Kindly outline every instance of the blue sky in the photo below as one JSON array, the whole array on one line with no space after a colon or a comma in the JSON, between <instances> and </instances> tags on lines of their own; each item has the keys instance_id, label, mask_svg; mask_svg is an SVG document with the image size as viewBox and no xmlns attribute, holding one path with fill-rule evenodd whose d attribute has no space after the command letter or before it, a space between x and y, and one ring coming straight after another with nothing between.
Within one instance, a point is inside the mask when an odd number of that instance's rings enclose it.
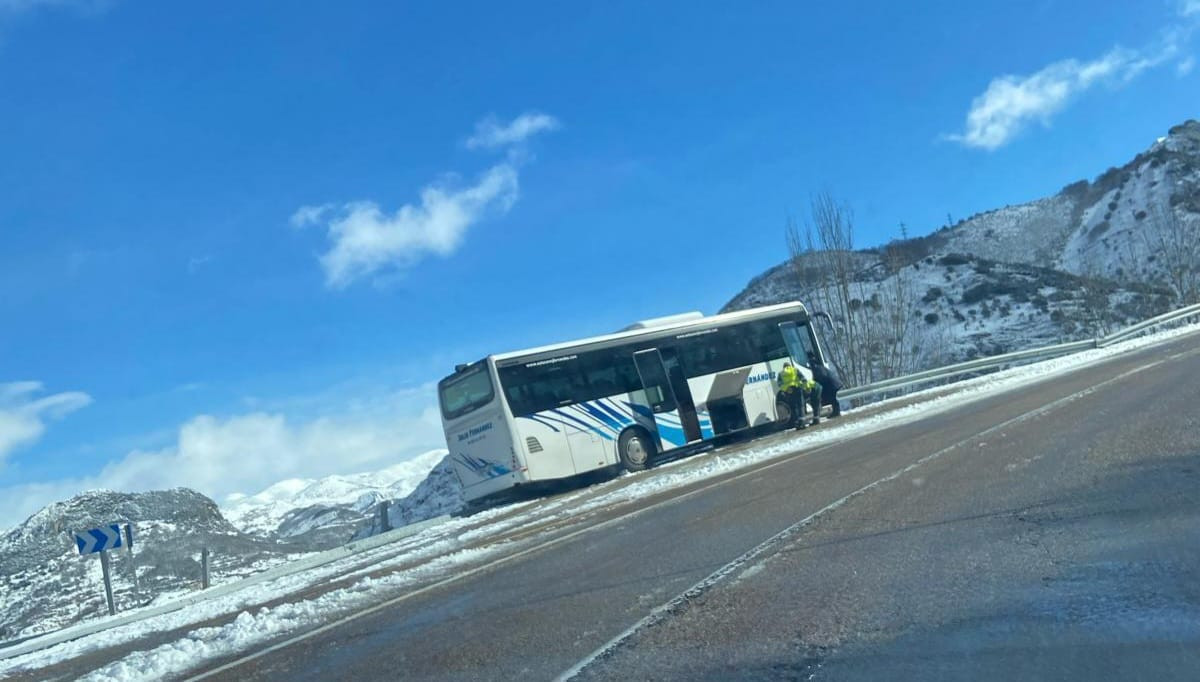
<instances>
[{"instance_id":1,"label":"blue sky","mask_svg":"<svg viewBox=\"0 0 1200 682\"><path fill-rule=\"evenodd\" d=\"M803 213L811 192L828 190L854 206L863 247L895 238L903 221L914 236L982 210L1033 199L1128 160L1175 124L1199 114L1193 29L1200 20L1199 2L863 3L756 3L752 9L688 3L430 3L425 9L394 3L175 3L0 0L0 527L83 488L191 485L219 500L284 479L377 468L443 444L430 386L456 363L494 352L612 330L636 319L693 309L714 312L756 274L785 258L784 219Z\"/></svg>"}]
</instances>

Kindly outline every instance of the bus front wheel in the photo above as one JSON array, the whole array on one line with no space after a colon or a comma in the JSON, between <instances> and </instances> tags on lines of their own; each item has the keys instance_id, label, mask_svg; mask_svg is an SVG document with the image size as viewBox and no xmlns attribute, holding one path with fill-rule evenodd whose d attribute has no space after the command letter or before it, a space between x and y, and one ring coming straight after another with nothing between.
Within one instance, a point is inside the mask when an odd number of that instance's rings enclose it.
<instances>
[{"instance_id":1,"label":"bus front wheel","mask_svg":"<svg viewBox=\"0 0 1200 682\"><path fill-rule=\"evenodd\" d=\"M777 419L777 423L786 426L791 424L793 420L793 415L791 406L787 401L781 398L778 398L776 403Z\"/></svg>"},{"instance_id":2,"label":"bus front wheel","mask_svg":"<svg viewBox=\"0 0 1200 682\"><path fill-rule=\"evenodd\" d=\"M625 469L632 472L646 469L652 457L655 453L656 447L653 441L645 431L640 429L631 429L622 434L618 442L618 453L622 464Z\"/></svg>"}]
</instances>

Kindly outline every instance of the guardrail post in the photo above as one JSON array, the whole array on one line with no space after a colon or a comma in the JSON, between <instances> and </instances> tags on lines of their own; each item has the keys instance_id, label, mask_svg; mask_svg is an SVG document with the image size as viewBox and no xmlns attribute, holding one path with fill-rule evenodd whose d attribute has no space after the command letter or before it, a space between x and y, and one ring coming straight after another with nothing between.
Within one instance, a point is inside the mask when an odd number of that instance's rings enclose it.
<instances>
[{"instance_id":1,"label":"guardrail post","mask_svg":"<svg viewBox=\"0 0 1200 682\"><path fill-rule=\"evenodd\" d=\"M388 514L390 503L390 501L385 499L380 502L379 507L380 527L382 532L387 532L391 530L390 522Z\"/></svg>"},{"instance_id":2,"label":"guardrail post","mask_svg":"<svg viewBox=\"0 0 1200 682\"><path fill-rule=\"evenodd\" d=\"M202 589L208 589L210 585L209 574L209 548L203 547L201 555Z\"/></svg>"},{"instance_id":3,"label":"guardrail post","mask_svg":"<svg viewBox=\"0 0 1200 682\"><path fill-rule=\"evenodd\" d=\"M139 589L139 582L134 558L132 526L127 523L124 527L127 556L131 577L135 591Z\"/></svg>"}]
</instances>

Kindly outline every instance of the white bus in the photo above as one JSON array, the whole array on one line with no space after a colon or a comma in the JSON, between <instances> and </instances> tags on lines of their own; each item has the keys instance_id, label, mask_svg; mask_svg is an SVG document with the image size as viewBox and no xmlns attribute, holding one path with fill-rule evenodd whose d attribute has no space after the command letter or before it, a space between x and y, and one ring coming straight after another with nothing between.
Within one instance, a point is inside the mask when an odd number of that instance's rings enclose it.
<instances>
[{"instance_id":1,"label":"white bus","mask_svg":"<svg viewBox=\"0 0 1200 682\"><path fill-rule=\"evenodd\" d=\"M458 368L438 384L439 400L448 448L468 503L512 491L514 487L569 478L619 465L630 471L642 470L659 455L679 452L752 429L790 422L787 403L777 402L778 374L786 360L794 363L808 378L809 353L824 363L824 353L803 303L795 302L706 317L693 313L637 323L618 333L492 356Z\"/></svg>"}]
</instances>

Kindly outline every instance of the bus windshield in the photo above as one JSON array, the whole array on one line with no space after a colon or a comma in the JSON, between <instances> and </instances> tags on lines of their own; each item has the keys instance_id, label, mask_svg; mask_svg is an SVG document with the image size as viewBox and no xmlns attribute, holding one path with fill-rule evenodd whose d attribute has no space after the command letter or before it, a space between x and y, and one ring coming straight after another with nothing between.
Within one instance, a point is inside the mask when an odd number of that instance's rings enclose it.
<instances>
[{"instance_id":1,"label":"bus windshield","mask_svg":"<svg viewBox=\"0 0 1200 682\"><path fill-rule=\"evenodd\" d=\"M465 415L491 402L494 397L494 389L485 362L480 362L468 369L442 380L439 387L439 396L442 412L445 419L454 419Z\"/></svg>"}]
</instances>

